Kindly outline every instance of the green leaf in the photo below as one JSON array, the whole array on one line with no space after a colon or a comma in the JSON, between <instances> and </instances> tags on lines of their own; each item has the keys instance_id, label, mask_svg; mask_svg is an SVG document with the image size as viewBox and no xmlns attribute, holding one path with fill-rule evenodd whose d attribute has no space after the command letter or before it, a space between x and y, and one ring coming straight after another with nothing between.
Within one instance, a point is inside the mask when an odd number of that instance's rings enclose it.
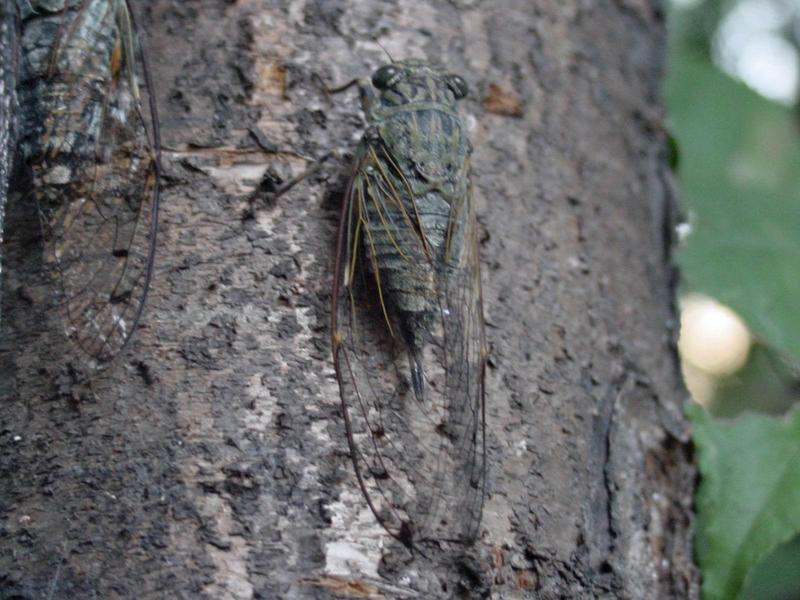
<instances>
[{"instance_id":1,"label":"green leaf","mask_svg":"<svg viewBox=\"0 0 800 600\"><path fill-rule=\"evenodd\" d=\"M732 418L746 412L757 412L775 415L783 415L796 403L800 402L800 390L797 379L798 367L783 360L782 356L763 344L756 343L752 346L747 362L738 372L716 379L712 403L709 407L714 416L719 417Z\"/></svg>"},{"instance_id":2,"label":"green leaf","mask_svg":"<svg viewBox=\"0 0 800 600\"><path fill-rule=\"evenodd\" d=\"M800 278L797 274L800 263L800 146L796 119L791 110L768 101L721 72L704 56L673 45L667 89L667 102L674 132L682 149L679 173L683 198L693 230L677 254L687 289L705 293L728 305L743 317L757 336L765 343L800 360Z\"/></svg>"},{"instance_id":3,"label":"green leaf","mask_svg":"<svg viewBox=\"0 0 800 600\"><path fill-rule=\"evenodd\" d=\"M796 536L791 542L780 546L750 571L738 600L784 600L800 598L800 536Z\"/></svg>"},{"instance_id":4,"label":"green leaf","mask_svg":"<svg viewBox=\"0 0 800 600\"><path fill-rule=\"evenodd\" d=\"M694 427L694 437L702 479L696 497L698 517L696 541L697 556L703 575L702 591L704 600L731 600L737 597L749 572L774 549L800 533L800 406L784 418L747 414L732 422L715 419L700 406L691 405L686 409Z\"/></svg>"}]
</instances>

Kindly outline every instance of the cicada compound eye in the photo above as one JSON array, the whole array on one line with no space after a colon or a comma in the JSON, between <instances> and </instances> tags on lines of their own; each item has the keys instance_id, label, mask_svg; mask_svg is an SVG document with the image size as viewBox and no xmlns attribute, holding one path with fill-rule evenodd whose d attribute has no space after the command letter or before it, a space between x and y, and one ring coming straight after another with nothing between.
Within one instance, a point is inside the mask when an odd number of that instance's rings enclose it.
<instances>
[{"instance_id":1,"label":"cicada compound eye","mask_svg":"<svg viewBox=\"0 0 800 600\"><path fill-rule=\"evenodd\" d=\"M388 88L399 73L398 68L392 65L384 65L375 71L372 77L372 83L378 90L383 90Z\"/></svg>"},{"instance_id":2,"label":"cicada compound eye","mask_svg":"<svg viewBox=\"0 0 800 600\"><path fill-rule=\"evenodd\" d=\"M468 92L468 84L460 75L450 75L447 80L447 84L453 93L456 99L461 99L467 96Z\"/></svg>"}]
</instances>

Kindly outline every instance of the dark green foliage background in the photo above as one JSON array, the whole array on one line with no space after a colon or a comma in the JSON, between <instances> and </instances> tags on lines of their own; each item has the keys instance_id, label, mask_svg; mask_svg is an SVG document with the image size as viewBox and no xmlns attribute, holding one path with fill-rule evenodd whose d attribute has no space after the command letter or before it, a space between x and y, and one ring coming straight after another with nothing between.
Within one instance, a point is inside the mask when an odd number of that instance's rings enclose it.
<instances>
[{"instance_id":1,"label":"dark green foliage background","mask_svg":"<svg viewBox=\"0 0 800 600\"><path fill-rule=\"evenodd\" d=\"M712 0L687 8L673 6L670 17L670 72L666 88L671 130L679 148L678 172L684 208L692 233L678 245L677 257L682 273L682 292L703 292L731 307L744 318L756 338L747 364L738 372L719 381L711 409L713 416L697 405L689 408L702 478L698 491L696 553L703 575L703 598L710 599L784 600L800 598L800 434L800 412L791 409L799 396L800 332L800 125L797 106L788 107L769 101L719 69L711 58L712 38L720 22L737 1ZM785 38L798 47L797 24Z\"/></svg>"}]
</instances>

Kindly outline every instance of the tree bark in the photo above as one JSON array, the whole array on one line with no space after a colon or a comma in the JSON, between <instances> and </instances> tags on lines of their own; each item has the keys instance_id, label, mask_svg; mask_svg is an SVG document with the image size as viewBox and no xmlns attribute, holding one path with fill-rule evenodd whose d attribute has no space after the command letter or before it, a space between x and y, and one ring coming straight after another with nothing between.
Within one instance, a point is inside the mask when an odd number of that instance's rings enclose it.
<instances>
[{"instance_id":1,"label":"tree bark","mask_svg":"<svg viewBox=\"0 0 800 600\"><path fill-rule=\"evenodd\" d=\"M390 2L379 0L154 0L141 10L160 111L164 153L162 210L156 273L144 319L133 342L111 368L95 375L90 388L79 388L57 369L60 347L28 281L36 267L36 225L22 189L9 207L0 368L0 598L478 598L694 598L698 580L691 553L693 470L681 406L685 397L675 355L674 271L669 260L674 201L662 127L661 80L664 70L665 16L660 2L641 0L553 2L459 0ZM355 92L328 97L323 88L369 74L388 59L377 41L396 59L423 56L464 76L472 90L461 106L474 145L473 168L482 238L482 268L490 353L487 380L488 491L480 538L472 549L445 544L413 555L379 528L360 494L350 462L329 348L330 291L338 214L348 161L329 161L321 173L270 203L264 190L332 149L351 154L364 125Z\"/></svg>"}]
</instances>

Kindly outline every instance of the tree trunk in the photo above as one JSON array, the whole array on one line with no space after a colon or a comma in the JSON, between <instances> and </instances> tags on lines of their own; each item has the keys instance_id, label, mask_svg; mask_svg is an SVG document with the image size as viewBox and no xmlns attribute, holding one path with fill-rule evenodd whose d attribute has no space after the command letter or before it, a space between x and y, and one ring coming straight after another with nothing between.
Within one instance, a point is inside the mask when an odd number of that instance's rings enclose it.
<instances>
[{"instance_id":1,"label":"tree trunk","mask_svg":"<svg viewBox=\"0 0 800 600\"><path fill-rule=\"evenodd\" d=\"M332 598L336 597L677 598L696 598L698 577L691 556L693 470L681 408L685 395L677 368L670 238L675 210L662 126L661 86L665 49L665 16L660 2L644 0L552 2L466 0L389 2L378 0L155 0L140 11L161 115L164 171L160 236L150 300L135 340L111 368L96 374L90 388L78 387L57 369L61 347L27 282L36 266L37 228L29 200L19 188L9 207L0 366L0 591L0 598ZM330 349L329 306L337 220L348 164L329 160L322 172L270 203L263 189L333 149L351 155L364 125L355 91L328 97L323 88L371 73L388 59L377 41L395 58L423 57L443 64L469 81L470 95L461 104L474 146L473 167L479 219L489 356L487 383L488 492L479 541L471 548L445 544L412 555L378 526L361 495L350 463Z\"/></svg>"}]
</instances>

